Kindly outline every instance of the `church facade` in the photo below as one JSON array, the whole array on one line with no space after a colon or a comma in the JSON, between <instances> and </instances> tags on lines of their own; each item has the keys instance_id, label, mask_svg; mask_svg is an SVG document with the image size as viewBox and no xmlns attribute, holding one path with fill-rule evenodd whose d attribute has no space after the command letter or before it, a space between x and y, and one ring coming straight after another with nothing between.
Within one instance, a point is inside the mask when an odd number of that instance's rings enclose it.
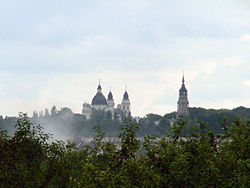
<instances>
[{"instance_id":1,"label":"church facade","mask_svg":"<svg viewBox=\"0 0 250 188\"><path fill-rule=\"evenodd\" d=\"M82 113L86 118L88 120L90 119L93 112L93 110L99 110L107 112L111 112L113 118L115 117L121 120L127 117L130 117L131 115L130 102L128 94L129 93L125 90L121 104L118 104L116 109L115 107L115 103L114 101L112 92L110 91L108 95L107 100L105 97L102 92L102 88L100 84L100 82L97 88L97 92L95 96L93 98L91 104L85 102L83 105Z\"/></svg>"}]
</instances>

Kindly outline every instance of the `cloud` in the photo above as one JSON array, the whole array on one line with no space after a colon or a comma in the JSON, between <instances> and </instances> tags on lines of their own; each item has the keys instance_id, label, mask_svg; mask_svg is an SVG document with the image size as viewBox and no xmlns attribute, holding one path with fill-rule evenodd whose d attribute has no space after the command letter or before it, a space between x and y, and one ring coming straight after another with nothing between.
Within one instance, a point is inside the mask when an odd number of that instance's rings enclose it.
<instances>
[{"instance_id":1,"label":"cloud","mask_svg":"<svg viewBox=\"0 0 250 188\"><path fill-rule=\"evenodd\" d=\"M246 34L242 36L241 35L241 40L244 42L249 42L250 40L250 34Z\"/></svg>"},{"instance_id":2,"label":"cloud","mask_svg":"<svg viewBox=\"0 0 250 188\"><path fill-rule=\"evenodd\" d=\"M0 8L0 22L1 26L0 35L0 103L0 114L15 115L20 111L25 111L31 114L33 110L39 110L50 107L54 104L59 107L69 106L75 112L81 112L81 105L85 100L90 102L95 92L97 81L101 77L105 95L106 95L111 84L117 104L120 100L127 84L132 103L132 114L142 116L150 112L162 114L175 110L181 78L181 71L185 70L186 83L189 90L190 106L226 107L245 104L249 90L244 80L250 80L248 75L250 56L249 34L250 24L249 3L241 0L236 2L231 0L211 2L207 0L201 1L192 0L188 1L165 1L157 0L135 1L127 0L122 2L113 0L96 2L92 1L52 1L34 2L26 0L22 1L4 1Z\"/></svg>"},{"instance_id":3,"label":"cloud","mask_svg":"<svg viewBox=\"0 0 250 188\"><path fill-rule=\"evenodd\" d=\"M250 80L246 80L243 82L246 86L250 87Z\"/></svg>"}]
</instances>

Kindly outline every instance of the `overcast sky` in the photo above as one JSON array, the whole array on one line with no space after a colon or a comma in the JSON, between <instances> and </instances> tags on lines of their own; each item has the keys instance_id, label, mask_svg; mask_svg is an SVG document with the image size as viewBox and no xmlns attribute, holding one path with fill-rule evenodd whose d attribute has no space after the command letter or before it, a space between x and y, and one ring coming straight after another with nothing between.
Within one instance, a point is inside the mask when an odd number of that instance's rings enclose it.
<instances>
[{"instance_id":1,"label":"overcast sky","mask_svg":"<svg viewBox=\"0 0 250 188\"><path fill-rule=\"evenodd\" d=\"M190 107L219 108L232 108L243 105L250 108L250 0L119 0L43 0L39 1L29 0L0 0L0 115L17 116L19 112L27 112L30 116L34 110L40 111L56 105L58 109L69 106L75 113L81 113L83 101L90 102L95 94L99 77L106 97L111 86L116 105L121 102L126 84L131 102L132 116L143 116L148 113L164 114L170 112L175 111L177 107L178 91L181 85L182 71L185 71L186 84L189 94Z\"/></svg>"}]
</instances>

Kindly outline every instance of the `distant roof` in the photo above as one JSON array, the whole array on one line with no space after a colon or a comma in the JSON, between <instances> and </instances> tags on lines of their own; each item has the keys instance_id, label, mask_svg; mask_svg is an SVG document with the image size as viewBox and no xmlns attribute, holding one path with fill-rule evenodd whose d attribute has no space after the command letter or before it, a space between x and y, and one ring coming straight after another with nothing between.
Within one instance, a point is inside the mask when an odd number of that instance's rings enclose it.
<instances>
[{"instance_id":1,"label":"distant roof","mask_svg":"<svg viewBox=\"0 0 250 188\"><path fill-rule=\"evenodd\" d=\"M126 90L123 96L123 100L129 100L127 91Z\"/></svg>"},{"instance_id":2,"label":"distant roof","mask_svg":"<svg viewBox=\"0 0 250 188\"><path fill-rule=\"evenodd\" d=\"M179 91L181 93L185 92L186 94L187 90L184 83L182 83L182 85Z\"/></svg>"},{"instance_id":3,"label":"distant roof","mask_svg":"<svg viewBox=\"0 0 250 188\"><path fill-rule=\"evenodd\" d=\"M100 84L99 84L97 89L102 89Z\"/></svg>"},{"instance_id":4,"label":"distant roof","mask_svg":"<svg viewBox=\"0 0 250 188\"><path fill-rule=\"evenodd\" d=\"M97 93L92 100L92 103L90 104L95 105L107 105L107 103L106 99L102 93Z\"/></svg>"},{"instance_id":5,"label":"distant roof","mask_svg":"<svg viewBox=\"0 0 250 188\"><path fill-rule=\"evenodd\" d=\"M187 93L187 88L186 90L185 83L184 75L183 73L182 84L182 85L179 91L181 93Z\"/></svg>"},{"instance_id":6,"label":"distant roof","mask_svg":"<svg viewBox=\"0 0 250 188\"><path fill-rule=\"evenodd\" d=\"M111 90L108 95L108 100L113 100L113 96Z\"/></svg>"}]
</instances>

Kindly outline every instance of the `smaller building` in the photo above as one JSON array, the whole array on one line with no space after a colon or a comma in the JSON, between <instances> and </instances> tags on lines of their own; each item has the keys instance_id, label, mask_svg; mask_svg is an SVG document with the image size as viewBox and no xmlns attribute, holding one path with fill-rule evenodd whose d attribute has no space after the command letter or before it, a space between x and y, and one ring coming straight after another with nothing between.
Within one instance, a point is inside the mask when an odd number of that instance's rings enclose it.
<instances>
[{"instance_id":1,"label":"smaller building","mask_svg":"<svg viewBox=\"0 0 250 188\"><path fill-rule=\"evenodd\" d=\"M90 119L91 117L92 112L91 105L85 102L83 105L82 114L87 118L85 119Z\"/></svg>"}]
</instances>

